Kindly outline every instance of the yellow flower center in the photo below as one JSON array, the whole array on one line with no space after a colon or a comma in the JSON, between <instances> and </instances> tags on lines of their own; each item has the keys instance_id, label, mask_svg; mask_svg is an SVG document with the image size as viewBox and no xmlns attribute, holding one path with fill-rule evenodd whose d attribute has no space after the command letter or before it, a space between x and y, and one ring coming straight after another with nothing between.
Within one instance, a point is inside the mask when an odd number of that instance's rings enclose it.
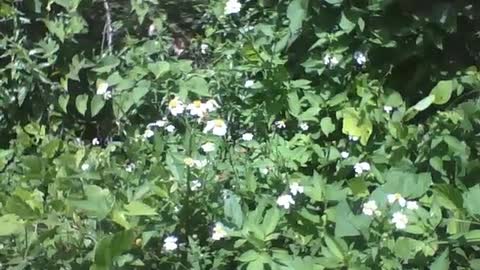
<instances>
[{"instance_id":1,"label":"yellow flower center","mask_svg":"<svg viewBox=\"0 0 480 270\"><path fill-rule=\"evenodd\" d=\"M214 124L216 125L214 126L219 128L224 126L224 121L220 119L216 119L218 120L215 120Z\"/></svg>"},{"instance_id":2,"label":"yellow flower center","mask_svg":"<svg viewBox=\"0 0 480 270\"><path fill-rule=\"evenodd\" d=\"M202 103L201 102L200 100L197 100L193 101L193 103L194 107L199 108L200 108Z\"/></svg>"},{"instance_id":3,"label":"yellow flower center","mask_svg":"<svg viewBox=\"0 0 480 270\"><path fill-rule=\"evenodd\" d=\"M173 108L177 107L178 103L176 98L174 99L173 99L169 102L168 106L170 107L168 108Z\"/></svg>"},{"instance_id":4,"label":"yellow flower center","mask_svg":"<svg viewBox=\"0 0 480 270\"><path fill-rule=\"evenodd\" d=\"M187 166L193 166L194 162L195 161L191 158L186 158L185 157L184 162Z\"/></svg>"}]
</instances>

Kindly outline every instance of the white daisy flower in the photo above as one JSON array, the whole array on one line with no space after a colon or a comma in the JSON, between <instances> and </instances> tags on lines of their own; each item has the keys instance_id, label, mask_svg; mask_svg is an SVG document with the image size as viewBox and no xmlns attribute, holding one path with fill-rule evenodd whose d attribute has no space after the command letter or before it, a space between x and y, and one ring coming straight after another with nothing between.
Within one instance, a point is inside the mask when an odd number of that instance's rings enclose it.
<instances>
[{"instance_id":1,"label":"white daisy flower","mask_svg":"<svg viewBox=\"0 0 480 270\"><path fill-rule=\"evenodd\" d=\"M372 200L369 201L363 204L362 210L363 214L368 215L366 216L371 216L375 214L375 215L379 216L381 213L378 209L378 207L376 203L376 201Z\"/></svg>"},{"instance_id":2,"label":"white daisy flower","mask_svg":"<svg viewBox=\"0 0 480 270\"><path fill-rule=\"evenodd\" d=\"M333 55L331 54L326 54L323 59L324 65L330 67L328 68L332 68L334 67L339 63L339 59Z\"/></svg>"},{"instance_id":3,"label":"white daisy flower","mask_svg":"<svg viewBox=\"0 0 480 270\"><path fill-rule=\"evenodd\" d=\"M103 94L103 98L106 100L108 100L112 98L112 91L108 90Z\"/></svg>"},{"instance_id":4,"label":"white daisy flower","mask_svg":"<svg viewBox=\"0 0 480 270\"><path fill-rule=\"evenodd\" d=\"M395 224L395 227L400 230L402 230L406 228L408 221L408 217L404 214L401 212L396 212L393 214L393 218L391 220L392 223Z\"/></svg>"},{"instance_id":5,"label":"white daisy flower","mask_svg":"<svg viewBox=\"0 0 480 270\"><path fill-rule=\"evenodd\" d=\"M247 141L251 141L253 138L253 134L251 133L244 133L242 136L242 140Z\"/></svg>"},{"instance_id":6,"label":"white daisy flower","mask_svg":"<svg viewBox=\"0 0 480 270\"><path fill-rule=\"evenodd\" d=\"M215 120L208 121L203 131L205 133L212 131L213 134L219 136L224 136L227 132L227 126L223 119L217 119Z\"/></svg>"},{"instance_id":7,"label":"white daisy flower","mask_svg":"<svg viewBox=\"0 0 480 270\"><path fill-rule=\"evenodd\" d=\"M207 153L210 152L214 151L215 149L215 144L210 142L206 142L208 143L203 144L201 147L203 151Z\"/></svg>"},{"instance_id":8,"label":"white daisy flower","mask_svg":"<svg viewBox=\"0 0 480 270\"><path fill-rule=\"evenodd\" d=\"M82 171L86 171L90 169L90 165L87 163L85 163L81 165L81 169Z\"/></svg>"},{"instance_id":9,"label":"white daisy flower","mask_svg":"<svg viewBox=\"0 0 480 270\"><path fill-rule=\"evenodd\" d=\"M389 106L384 106L383 108L385 112L389 114L393 109L393 107Z\"/></svg>"},{"instance_id":10,"label":"white daisy flower","mask_svg":"<svg viewBox=\"0 0 480 270\"><path fill-rule=\"evenodd\" d=\"M125 170L130 173L134 171L136 167L137 166L133 163L130 163L126 166Z\"/></svg>"},{"instance_id":11,"label":"white daisy flower","mask_svg":"<svg viewBox=\"0 0 480 270\"><path fill-rule=\"evenodd\" d=\"M207 54L207 49L208 51L209 47L207 44L201 44L200 48L201 52L201 54Z\"/></svg>"},{"instance_id":12,"label":"white daisy flower","mask_svg":"<svg viewBox=\"0 0 480 270\"><path fill-rule=\"evenodd\" d=\"M354 165L354 169L357 175L359 175L363 173L363 172L367 172L370 171L371 167L369 163L365 162L361 162Z\"/></svg>"},{"instance_id":13,"label":"white daisy flower","mask_svg":"<svg viewBox=\"0 0 480 270\"><path fill-rule=\"evenodd\" d=\"M407 202L406 203L405 197L404 199L400 193L396 193L394 194L388 194L387 197L387 201L391 204L395 203L397 201L401 207L405 207Z\"/></svg>"},{"instance_id":14,"label":"white daisy flower","mask_svg":"<svg viewBox=\"0 0 480 270\"><path fill-rule=\"evenodd\" d=\"M349 140L354 141L358 141L359 139L359 137L355 136L349 136Z\"/></svg>"},{"instance_id":15,"label":"white daisy flower","mask_svg":"<svg viewBox=\"0 0 480 270\"><path fill-rule=\"evenodd\" d=\"M248 80L246 81L245 82L244 87L246 88L250 88L255 84L254 80Z\"/></svg>"},{"instance_id":16,"label":"white daisy flower","mask_svg":"<svg viewBox=\"0 0 480 270\"><path fill-rule=\"evenodd\" d=\"M194 160L194 165L197 169L201 169L205 167L208 163L209 162L205 159L203 160Z\"/></svg>"},{"instance_id":17,"label":"white daisy flower","mask_svg":"<svg viewBox=\"0 0 480 270\"><path fill-rule=\"evenodd\" d=\"M300 185L296 182L294 182L289 185L290 193L295 196L296 195L302 193L304 193L304 187Z\"/></svg>"},{"instance_id":18,"label":"white daisy flower","mask_svg":"<svg viewBox=\"0 0 480 270\"><path fill-rule=\"evenodd\" d=\"M96 137L92 139L92 145L99 145L100 143L99 139Z\"/></svg>"},{"instance_id":19,"label":"white daisy flower","mask_svg":"<svg viewBox=\"0 0 480 270\"><path fill-rule=\"evenodd\" d=\"M260 168L259 170L262 175L267 175L269 173L269 169L265 167L264 168Z\"/></svg>"},{"instance_id":20,"label":"white daisy flower","mask_svg":"<svg viewBox=\"0 0 480 270\"><path fill-rule=\"evenodd\" d=\"M169 125L164 129L168 131L167 132L171 133L175 132L176 129L175 126L171 125Z\"/></svg>"},{"instance_id":21,"label":"white daisy flower","mask_svg":"<svg viewBox=\"0 0 480 270\"><path fill-rule=\"evenodd\" d=\"M286 127L285 121L283 120L278 120L280 121L276 121L274 124L277 128L282 129Z\"/></svg>"},{"instance_id":22,"label":"white daisy flower","mask_svg":"<svg viewBox=\"0 0 480 270\"><path fill-rule=\"evenodd\" d=\"M155 122L151 123L150 122L147 126L147 128L155 127L159 127L160 128L165 126L168 122L165 118L164 119L155 121Z\"/></svg>"},{"instance_id":23,"label":"white daisy flower","mask_svg":"<svg viewBox=\"0 0 480 270\"><path fill-rule=\"evenodd\" d=\"M219 108L220 108L219 104L213 99L210 99L205 103L207 111L209 112L213 112L215 111Z\"/></svg>"},{"instance_id":24,"label":"white daisy flower","mask_svg":"<svg viewBox=\"0 0 480 270\"><path fill-rule=\"evenodd\" d=\"M212 240L213 240L217 241L223 239L221 238L225 238L227 235L227 233L223 224L219 222L216 222L214 228L213 227Z\"/></svg>"},{"instance_id":25,"label":"white daisy flower","mask_svg":"<svg viewBox=\"0 0 480 270\"><path fill-rule=\"evenodd\" d=\"M415 210L419 209L419 206L417 202L415 201L407 201L406 204L406 208L410 210Z\"/></svg>"},{"instance_id":26,"label":"white daisy flower","mask_svg":"<svg viewBox=\"0 0 480 270\"><path fill-rule=\"evenodd\" d=\"M193 167L195 164L195 160L189 157L185 157L183 161L185 165L187 165L189 167Z\"/></svg>"},{"instance_id":27,"label":"white daisy flower","mask_svg":"<svg viewBox=\"0 0 480 270\"><path fill-rule=\"evenodd\" d=\"M154 24L153 23L151 24L150 25L148 29L148 36L153 36L155 34L156 30L156 28Z\"/></svg>"},{"instance_id":28,"label":"white daisy flower","mask_svg":"<svg viewBox=\"0 0 480 270\"><path fill-rule=\"evenodd\" d=\"M349 156L349 152L343 151L340 153L340 156L344 159L348 158Z\"/></svg>"},{"instance_id":29,"label":"white daisy flower","mask_svg":"<svg viewBox=\"0 0 480 270\"><path fill-rule=\"evenodd\" d=\"M276 202L277 204L285 209L289 209L291 205L292 205L296 204L291 195L287 194L286 194L278 197Z\"/></svg>"},{"instance_id":30,"label":"white daisy flower","mask_svg":"<svg viewBox=\"0 0 480 270\"><path fill-rule=\"evenodd\" d=\"M178 240L178 238L174 236L168 236L164 241L164 243L163 248L167 251L172 251L178 248L177 242Z\"/></svg>"},{"instance_id":31,"label":"white daisy flower","mask_svg":"<svg viewBox=\"0 0 480 270\"><path fill-rule=\"evenodd\" d=\"M197 180L192 180L192 182L190 184L190 190L193 191L197 191L202 185L200 181L201 180L195 179Z\"/></svg>"},{"instance_id":32,"label":"white daisy flower","mask_svg":"<svg viewBox=\"0 0 480 270\"><path fill-rule=\"evenodd\" d=\"M97 87L96 94L99 95L104 95L107 91L109 87L109 84L105 81L100 81L102 80L98 81L97 82Z\"/></svg>"},{"instance_id":33,"label":"white daisy flower","mask_svg":"<svg viewBox=\"0 0 480 270\"><path fill-rule=\"evenodd\" d=\"M241 3L238 2L238 0L228 0L226 3L225 7L224 12L225 15L234 14L240 12L241 8Z\"/></svg>"},{"instance_id":34,"label":"white daisy flower","mask_svg":"<svg viewBox=\"0 0 480 270\"><path fill-rule=\"evenodd\" d=\"M354 58L358 65L364 65L367 61L366 55L362 52L358 51L354 53Z\"/></svg>"},{"instance_id":35,"label":"white daisy flower","mask_svg":"<svg viewBox=\"0 0 480 270\"><path fill-rule=\"evenodd\" d=\"M307 123L303 122L302 124L301 122L299 126L300 128L301 129L304 131L306 131L310 128L309 127Z\"/></svg>"},{"instance_id":36,"label":"white daisy flower","mask_svg":"<svg viewBox=\"0 0 480 270\"><path fill-rule=\"evenodd\" d=\"M154 132L152 130L148 129L146 129L143 135L143 137L147 139L152 137L153 135L154 137Z\"/></svg>"},{"instance_id":37,"label":"white daisy flower","mask_svg":"<svg viewBox=\"0 0 480 270\"><path fill-rule=\"evenodd\" d=\"M176 116L183 113L185 109L185 107L182 101L179 100L178 97L176 97L171 100L170 100L168 104L168 108L170 112L173 116Z\"/></svg>"},{"instance_id":38,"label":"white daisy flower","mask_svg":"<svg viewBox=\"0 0 480 270\"><path fill-rule=\"evenodd\" d=\"M196 100L191 103L192 104L187 105L186 109L190 112L190 115L195 116L202 118L207 111L207 109L206 104L202 103L200 100Z\"/></svg>"}]
</instances>

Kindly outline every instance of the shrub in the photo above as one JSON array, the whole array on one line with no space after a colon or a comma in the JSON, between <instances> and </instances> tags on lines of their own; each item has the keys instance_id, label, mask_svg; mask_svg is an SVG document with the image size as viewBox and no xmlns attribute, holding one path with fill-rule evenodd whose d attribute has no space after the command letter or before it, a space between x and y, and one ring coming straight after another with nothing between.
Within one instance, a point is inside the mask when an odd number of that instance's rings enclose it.
<instances>
[{"instance_id":1,"label":"shrub","mask_svg":"<svg viewBox=\"0 0 480 270\"><path fill-rule=\"evenodd\" d=\"M480 9L470 1L331 0L250 1L64 0L9 0L1 2L0 72L0 139L0 262L3 269L475 269L480 269L478 257L480 187L476 181L479 173L479 87Z\"/></svg>"}]
</instances>

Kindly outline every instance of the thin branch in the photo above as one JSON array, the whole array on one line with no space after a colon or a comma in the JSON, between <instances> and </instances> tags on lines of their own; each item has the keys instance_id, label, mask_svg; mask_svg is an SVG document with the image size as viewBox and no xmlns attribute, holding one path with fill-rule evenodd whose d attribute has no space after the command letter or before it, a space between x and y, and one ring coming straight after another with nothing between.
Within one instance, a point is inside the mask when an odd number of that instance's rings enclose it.
<instances>
[{"instance_id":1,"label":"thin branch","mask_svg":"<svg viewBox=\"0 0 480 270\"><path fill-rule=\"evenodd\" d=\"M112 38L113 30L112 25L111 12L109 4L107 0L103 0L106 16L105 26L103 36L106 36L107 38L108 51L112 52Z\"/></svg>"}]
</instances>

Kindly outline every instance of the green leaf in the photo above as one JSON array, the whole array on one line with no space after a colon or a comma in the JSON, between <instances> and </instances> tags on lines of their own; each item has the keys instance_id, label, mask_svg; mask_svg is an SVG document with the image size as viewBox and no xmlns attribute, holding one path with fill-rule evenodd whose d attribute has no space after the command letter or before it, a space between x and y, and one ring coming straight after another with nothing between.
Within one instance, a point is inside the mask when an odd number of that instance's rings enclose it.
<instances>
[{"instance_id":1,"label":"green leaf","mask_svg":"<svg viewBox=\"0 0 480 270\"><path fill-rule=\"evenodd\" d=\"M263 222L261 226L265 235L267 236L274 232L275 229L279 222L281 217L281 213L278 207L273 207L267 211L264 218Z\"/></svg>"},{"instance_id":2,"label":"green leaf","mask_svg":"<svg viewBox=\"0 0 480 270\"><path fill-rule=\"evenodd\" d=\"M475 215L480 215L480 184L479 186L478 184L473 187L469 189L468 190L468 191L463 193L463 202L464 206L470 214Z\"/></svg>"},{"instance_id":3,"label":"green leaf","mask_svg":"<svg viewBox=\"0 0 480 270\"><path fill-rule=\"evenodd\" d=\"M326 0L324 1L332 5L336 6L340 6L343 2L343 0Z\"/></svg>"},{"instance_id":4,"label":"green leaf","mask_svg":"<svg viewBox=\"0 0 480 270\"><path fill-rule=\"evenodd\" d=\"M243 223L243 214L242 209L240 204L240 200L237 196L233 195L229 195L225 200L224 205L224 212L225 216L229 219L240 229Z\"/></svg>"},{"instance_id":5,"label":"green leaf","mask_svg":"<svg viewBox=\"0 0 480 270\"><path fill-rule=\"evenodd\" d=\"M368 141L373 130L372 122L366 117L361 117L359 112L352 108L347 108L342 111L343 119L343 125L342 132L347 135L352 136L359 137L362 145L366 145Z\"/></svg>"},{"instance_id":6,"label":"green leaf","mask_svg":"<svg viewBox=\"0 0 480 270\"><path fill-rule=\"evenodd\" d=\"M187 96L183 96L190 92L194 93L202 97L210 97L211 95L209 92L208 83L203 78L196 76L194 76L187 80L180 83L180 92L184 94L179 95L181 99L185 100Z\"/></svg>"},{"instance_id":7,"label":"green leaf","mask_svg":"<svg viewBox=\"0 0 480 270\"><path fill-rule=\"evenodd\" d=\"M243 262L249 262L257 260L257 259L259 256L259 254L254 250L249 250L245 252L238 257L238 261Z\"/></svg>"},{"instance_id":8,"label":"green leaf","mask_svg":"<svg viewBox=\"0 0 480 270\"><path fill-rule=\"evenodd\" d=\"M113 264L113 260L124 252L129 250L131 247L135 238L134 232L130 230L121 232L111 235L107 236L101 239L96 245L95 250L94 262L96 269L110 269Z\"/></svg>"},{"instance_id":9,"label":"green leaf","mask_svg":"<svg viewBox=\"0 0 480 270\"><path fill-rule=\"evenodd\" d=\"M345 14L346 13L342 12L341 17L339 24L340 28L347 32L348 33L352 31L355 28L356 24L348 19Z\"/></svg>"},{"instance_id":10,"label":"green leaf","mask_svg":"<svg viewBox=\"0 0 480 270\"><path fill-rule=\"evenodd\" d=\"M24 223L17 215L13 214L7 214L0 217L0 236L6 236L23 232Z\"/></svg>"},{"instance_id":11,"label":"green leaf","mask_svg":"<svg viewBox=\"0 0 480 270\"><path fill-rule=\"evenodd\" d=\"M444 250L441 255L438 256L432 264L429 269L432 270L446 270L450 269L450 265L449 254L449 250L448 248Z\"/></svg>"},{"instance_id":12,"label":"green leaf","mask_svg":"<svg viewBox=\"0 0 480 270\"><path fill-rule=\"evenodd\" d=\"M84 211L88 215L101 219L105 218L110 212L113 206L114 202L114 198L109 191L110 190L100 188L99 186L93 185L87 185L84 187L84 191L87 198L84 200L68 200L69 205L80 210Z\"/></svg>"},{"instance_id":13,"label":"green leaf","mask_svg":"<svg viewBox=\"0 0 480 270\"><path fill-rule=\"evenodd\" d=\"M329 117L325 117L321 119L320 124L321 129L323 133L327 136L333 132L334 132L336 127L335 126L333 123L332 119Z\"/></svg>"},{"instance_id":14,"label":"green leaf","mask_svg":"<svg viewBox=\"0 0 480 270\"><path fill-rule=\"evenodd\" d=\"M301 105L296 91L293 91L288 94L288 100L289 110L292 115L296 117L300 114L301 110Z\"/></svg>"},{"instance_id":15,"label":"green leaf","mask_svg":"<svg viewBox=\"0 0 480 270\"><path fill-rule=\"evenodd\" d=\"M87 109L88 95L84 94L77 96L75 101L76 107L80 114L85 115L85 113Z\"/></svg>"},{"instance_id":16,"label":"green leaf","mask_svg":"<svg viewBox=\"0 0 480 270\"><path fill-rule=\"evenodd\" d=\"M105 100L102 95L96 95L92 98L91 103L91 116L93 117L97 115L105 105Z\"/></svg>"},{"instance_id":17,"label":"green leaf","mask_svg":"<svg viewBox=\"0 0 480 270\"><path fill-rule=\"evenodd\" d=\"M421 196L426 193L432 183L432 178L430 173L425 173L417 174L410 172L404 170L400 168L391 168L384 176L387 181L383 186L385 192L390 193L400 193L403 197L417 198Z\"/></svg>"},{"instance_id":18,"label":"green leaf","mask_svg":"<svg viewBox=\"0 0 480 270\"><path fill-rule=\"evenodd\" d=\"M421 100L415 105L412 108L417 111L422 111L428 108L434 101L436 96L430 95Z\"/></svg>"},{"instance_id":19,"label":"green leaf","mask_svg":"<svg viewBox=\"0 0 480 270\"><path fill-rule=\"evenodd\" d=\"M120 64L120 60L116 57L112 55L109 55L101 59L100 63L93 70L98 73L107 73L112 71L112 69L116 67Z\"/></svg>"},{"instance_id":20,"label":"green leaf","mask_svg":"<svg viewBox=\"0 0 480 270\"><path fill-rule=\"evenodd\" d=\"M441 105L447 103L451 97L452 92L457 88L457 84L456 80L445 80L437 83L437 84L432 90L430 94L434 96L434 100L433 103L439 105Z\"/></svg>"},{"instance_id":21,"label":"green leaf","mask_svg":"<svg viewBox=\"0 0 480 270\"><path fill-rule=\"evenodd\" d=\"M67 113L67 107L69 99L70 96L68 95L59 95L58 99L58 103L60 107L64 113Z\"/></svg>"},{"instance_id":22,"label":"green leaf","mask_svg":"<svg viewBox=\"0 0 480 270\"><path fill-rule=\"evenodd\" d=\"M156 79L160 78L161 77L167 73L170 69L170 65L169 63L164 61L159 61L161 62L157 62L148 64L148 69L154 74Z\"/></svg>"},{"instance_id":23,"label":"green leaf","mask_svg":"<svg viewBox=\"0 0 480 270\"><path fill-rule=\"evenodd\" d=\"M342 244L341 243L342 240L340 238L336 238L332 237L327 234L325 234L324 239L326 245L329 250L334 256L343 261L345 258L346 252Z\"/></svg>"},{"instance_id":24,"label":"green leaf","mask_svg":"<svg viewBox=\"0 0 480 270\"><path fill-rule=\"evenodd\" d=\"M309 0L292 0L288 6L287 11L287 17L289 20L289 28L291 35L297 35L299 31L302 27L303 21L306 19L308 10Z\"/></svg>"},{"instance_id":25,"label":"green leaf","mask_svg":"<svg viewBox=\"0 0 480 270\"><path fill-rule=\"evenodd\" d=\"M123 207L128 211L124 214L131 216L147 216L158 215L155 209L141 202L137 201L134 201Z\"/></svg>"}]
</instances>

